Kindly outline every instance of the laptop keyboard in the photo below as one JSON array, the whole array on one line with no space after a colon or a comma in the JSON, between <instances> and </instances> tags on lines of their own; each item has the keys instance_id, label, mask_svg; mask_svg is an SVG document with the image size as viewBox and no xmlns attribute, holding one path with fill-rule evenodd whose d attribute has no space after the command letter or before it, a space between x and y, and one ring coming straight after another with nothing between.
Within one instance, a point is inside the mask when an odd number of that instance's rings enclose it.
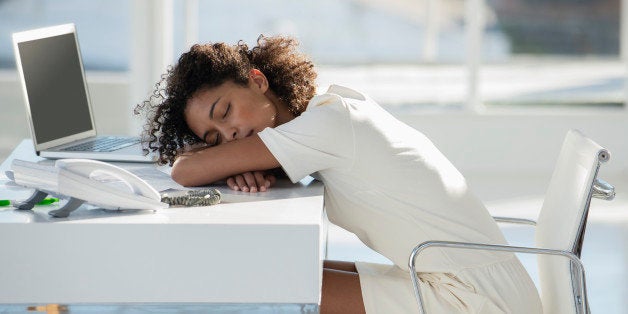
<instances>
[{"instance_id":1,"label":"laptop keyboard","mask_svg":"<svg viewBox=\"0 0 628 314\"><path fill-rule=\"evenodd\" d=\"M121 149L135 144L139 142L139 138L111 137L105 137L101 138L98 138L94 140L75 145L61 149L63 151L75 151L98 152L109 152Z\"/></svg>"}]
</instances>

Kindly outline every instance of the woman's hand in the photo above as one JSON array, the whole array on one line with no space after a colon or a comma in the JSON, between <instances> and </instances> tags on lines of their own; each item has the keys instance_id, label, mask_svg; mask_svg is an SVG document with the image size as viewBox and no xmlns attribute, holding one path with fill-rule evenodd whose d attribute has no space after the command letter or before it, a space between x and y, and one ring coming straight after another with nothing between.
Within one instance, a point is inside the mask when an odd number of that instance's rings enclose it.
<instances>
[{"instance_id":1,"label":"woman's hand","mask_svg":"<svg viewBox=\"0 0 628 314\"><path fill-rule=\"evenodd\" d=\"M267 174L262 171L255 171L251 172L247 172L227 178L226 182L229 187L234 190L238 191L249 192L253 193L266 191L269 188L276 182L275 176L271 174Z\"/></svg>"}]
</instances>

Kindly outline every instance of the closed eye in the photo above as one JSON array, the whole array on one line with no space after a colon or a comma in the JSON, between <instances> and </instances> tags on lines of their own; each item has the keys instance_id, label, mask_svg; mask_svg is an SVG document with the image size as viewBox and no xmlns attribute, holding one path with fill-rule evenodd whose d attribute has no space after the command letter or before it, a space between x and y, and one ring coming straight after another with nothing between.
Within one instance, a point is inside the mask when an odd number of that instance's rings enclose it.
<instances>
[{"instance_id":1,"label":"closed eye","mask_svg":"<svg viewBox=\"0 0 628 314\"><path fill-rule=\"evenodd\" d=\"M225 119L230 111L231 105L230 103L229 103L222 118Z\"/></svg>"},{"instance_id":2,"label":"closed eye","mask_svg":"<svg viewBox=\"0 0 628 314\"><path fill-rule=\"evenodd\" d=\"M221 137L220 133L217 132L216 134L216 138L212 145L213 146L218 146L216 145L220 144L220 137Z\"/></svg>"},{"instance_id":3,"label":"closed eye","mask_svg":"<svg viewBox=\"0 0 628 314\"><path fill-rule=\"evenodd\" d=\"M208 131L209 132L206 132L203 138L203 142L204 140L210 147L218 145L220 142L220 134L219 132L215 132L215 135L214 135Z\"/></svg>"},{"instance_id":4,"label":"closed eye","mask_svg":"<svg viewBox=\"0 0 628 314\"><path fill-rule=\"evenodd\" d=\"M216 146L220 144L221 142L221 136L219 132L216 132L214 139L207 142L210 146ZM227 117L230 111L231 107L231 103L228 103L228 104L222 117L223 121ZM215 102L210 111L210 119L213 119L213 111L215 104ZM208 131L207 133L206 131L206 137L207 135Z\"/></svg>"}]
</instances>

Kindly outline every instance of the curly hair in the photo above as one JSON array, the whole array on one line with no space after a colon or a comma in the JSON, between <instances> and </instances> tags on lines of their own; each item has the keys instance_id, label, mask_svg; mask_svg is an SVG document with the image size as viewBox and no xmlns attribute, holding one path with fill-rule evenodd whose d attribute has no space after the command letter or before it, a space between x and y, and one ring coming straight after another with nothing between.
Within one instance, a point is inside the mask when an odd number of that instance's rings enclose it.
<instances>
[{"instance_id":1,"label":"curly hair","mask_svg":"<svg viewBox=\"0 0 628 314\"><path fill-rule=\"evenodd\" d=\"M216 87L227 81L243 86L247 86L250 69L258 69L265 75L269 83L269 88L281 102L285 103L294 116L299 116L305 109L309 101L315 94L316 89L315 80L317 75L309 58L296 50L298 43L295 39L287 37L266 37L262 35L257 39L257 45L251 49L241 40L235 46L222 43L197 44L191 47L190 51L183 53L174 67L169 67L167 71L155 85L153 92L148 99L137 105L134 110L135 115L145 114L146 122L142 135L143 148L145 153L158 151L159 156L158 163L172 166L177 155L181 150L192 145L204 143L188 127L184 118L184 110L188 101L199 89Z\"/></svg>"}]
</instances>

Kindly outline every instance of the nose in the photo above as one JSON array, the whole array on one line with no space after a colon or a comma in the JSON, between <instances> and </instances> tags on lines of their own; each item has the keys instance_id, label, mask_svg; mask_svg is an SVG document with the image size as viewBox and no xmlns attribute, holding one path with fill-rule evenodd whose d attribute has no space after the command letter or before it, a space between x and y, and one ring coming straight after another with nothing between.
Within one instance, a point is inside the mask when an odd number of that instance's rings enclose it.
<instances>
[{"instance_id":1,"label":"nose","mask_svg":"<svg viewBox=\"0 0 628 314\"><path fill-rule=\"evenodd\" d=\"M225 142L230 142L234 140L238 139L238 131L236 127L228 127L223 130L223 137Z\"/></svg>"}]
</instances>

